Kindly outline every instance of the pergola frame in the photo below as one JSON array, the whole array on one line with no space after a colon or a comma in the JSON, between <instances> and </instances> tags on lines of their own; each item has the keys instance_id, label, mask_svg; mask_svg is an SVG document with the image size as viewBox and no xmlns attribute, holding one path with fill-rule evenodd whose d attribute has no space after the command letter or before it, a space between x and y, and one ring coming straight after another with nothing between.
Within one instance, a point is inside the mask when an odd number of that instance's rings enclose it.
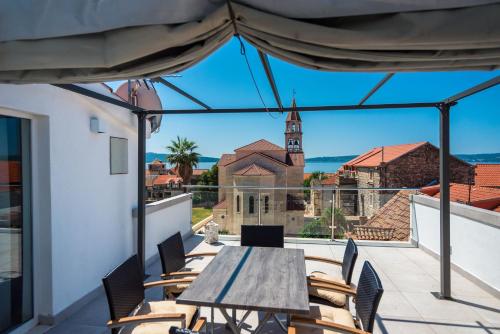
<instances>
[{"instance_id":1,"label":"pergola frame","mask_svg":"<svg viewBox=\"0 0 500 334\"><path fill-rule=\"evenodd\" d=\"M450 128L449 117L451 108L460 100L500 84L500 75L494 78L456 94L446 99L435 102L411 103L379 104L365 104L363 103L394 75L389 73L365 96L358 105L340 105L297 107L293 110L305 112L319 111L393 109L414 108L437 108L440 113L439 131L440 135L440 257L440 276L441 286L439 298L451 299L451 254L450 231L450 180L449 176L450 154ZM146 110L129 103L104 95L74 84L56 84L55 86L89 97L127 109L137 115L138 122L138 230L137 249L142 268L145 269L145 178L146 164L145 160L146 142L146 118L150 115L203 114L276 112L292 111L292 107L282 107L279 95L266 54L259 55L262 62L279 108L247 108L213 109L207 105L170 83L165 85L205 108L203 109ZM153 80L165 84L165 80L160 78Z\"/></svg>"}]
</instances>

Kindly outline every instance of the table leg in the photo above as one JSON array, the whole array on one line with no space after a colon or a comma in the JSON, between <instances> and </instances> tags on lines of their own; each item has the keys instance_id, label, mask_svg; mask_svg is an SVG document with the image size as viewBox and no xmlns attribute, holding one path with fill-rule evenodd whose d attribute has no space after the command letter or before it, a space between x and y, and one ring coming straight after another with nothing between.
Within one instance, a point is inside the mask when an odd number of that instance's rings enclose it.
<instances>
[{"instance_id":1,"label":"table leg","mask_svg":"<svg viewBox=\"0 0 500 334\"><path fill-rule=\"evenodd\" d=\"M253 334L258 334L262 329L267 322L273 315L272 313L265 313L263 320L261 321L254 331Z\"/></svg>"},{"instance_id":2,"label":"table leg","mask_svg":"<svg viewBox=\"0 0 500 334\"><path fill-rule=\"evenodd\" d=\"M288 327L289 323L288 319L288 315L287 314L287 319L285 325L281 322L281 321L277 316L276 314L273 314L273 316L275 320L283 331L286 333L288 332Z\"/></svg>"},{"instance_id":3,"label":"table leg","mask_svg":"<svg viewBox=\"0 0 500 334\"><path fill-rule=\"evenodd\" d=\"M229 315L227 312L227 310L223 308L220 308L220 310L227 323L227 324L234 334L240 334L240 331L237 325Z\"/></svg>"},{"instance_id":4,"label":"table leg","mask_svg":"<svg viewBox=\"0 0 500 334\"><path fill-rule=\"evenodd\" d=\"M210 329L211 334L214 334L214 309L213 307L209 308L211 309L211 331Z\"/></svg>"}]
</instances>

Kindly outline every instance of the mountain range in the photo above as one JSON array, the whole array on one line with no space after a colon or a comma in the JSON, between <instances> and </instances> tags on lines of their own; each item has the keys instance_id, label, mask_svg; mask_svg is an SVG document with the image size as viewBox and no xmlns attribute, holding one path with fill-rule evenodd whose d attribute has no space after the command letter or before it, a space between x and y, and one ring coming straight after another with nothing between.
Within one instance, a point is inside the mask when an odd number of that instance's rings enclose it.
<instances>
[{"instance_id":1,"label":"mountain range","mask_svg":"<svg viewBox=\"0 0 500 334\"><path fill-rule=\"evenodd\" d=\"M500 153L482 153L480 154L456 154L455 156L459 158L470 163L500 163ZM358 155L348 155L346 156L333 156L317 157L309 158L305 159L306 162L315 163L327 163L331 162L340 163L346 162L356 157ZM167 154L160 153L148 152L146 155L146 162L149 163L157 159L163 161L165 161ZM199 162L216 162L220 159L212 157L200 156Z\"/></svg>"}]
</instances>

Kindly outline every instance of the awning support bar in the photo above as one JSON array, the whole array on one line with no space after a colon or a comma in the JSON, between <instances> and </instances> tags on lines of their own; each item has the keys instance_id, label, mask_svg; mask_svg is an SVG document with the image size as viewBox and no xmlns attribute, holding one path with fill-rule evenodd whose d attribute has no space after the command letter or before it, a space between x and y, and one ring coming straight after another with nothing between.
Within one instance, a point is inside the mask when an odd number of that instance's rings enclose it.
<instances>
[{"instance_id":1,"label":"awning support bar","mask_svg":"<svg viewBox=\"0 0 500 334\"><path fill-rule=\"evenodd\" d=\"M384 78L377 83L369 92L359 103L359 105L363 105L369 98L383 86L395 73L388 73Z\"/></svg>"},{"instance_id":2,"label":"awning support bar","mask_svg":"<svg viewBox=\"0 0 500 334\"><path fill-rule=\"evenodd\" d=\"M489 80L478 85L472 87L455 95L444 100L443 99L443 103L448 104L459 101L460 100L467 97L485 90L490 88L496 85L500 84L500 76L497 76Z\"/></svg>"},{"instance_id":3,"label":"awning support bar","mask_svg":"<svg viewBox=\"0 0 500 334\"><path fill-rule=\"evenodd\" d=\"M211 110L211 107L201 101L173 84L166 80L160 77L156 78L150 80L156 82L158 82L173 90L183 96L187 98L193 102L201 106L207 110Z\"/></svg>"},{"instance_id":4,"label":"awning support bar","mask_svg":"<svg viewBox=\"0 0 500 334\"><path fill-rule=\"evenodd\" d=\"M284 108L282 104L277 86L274 77L268 58L266 54L259 50L258 49L258 54L265 71L268 80L274 95L277 105L280 110Z\"/></svg>"}]
</instances>

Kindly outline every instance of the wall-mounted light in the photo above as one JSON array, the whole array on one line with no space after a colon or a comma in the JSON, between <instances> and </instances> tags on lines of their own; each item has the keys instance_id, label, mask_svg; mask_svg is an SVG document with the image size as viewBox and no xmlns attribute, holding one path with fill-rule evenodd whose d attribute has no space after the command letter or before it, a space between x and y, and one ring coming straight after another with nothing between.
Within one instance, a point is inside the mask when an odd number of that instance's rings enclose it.
<instances>
[{"instance_id":1,"label":"wall-mounted light","mask_svg":"<svg viewBox=\"0 0 500 334\"><path fill-rule=\"evenodd\" d=\"M96 117L91 117L90 120L90 131L94 133L106 133L105 124Z\"/></svg>"}]
</instances>

